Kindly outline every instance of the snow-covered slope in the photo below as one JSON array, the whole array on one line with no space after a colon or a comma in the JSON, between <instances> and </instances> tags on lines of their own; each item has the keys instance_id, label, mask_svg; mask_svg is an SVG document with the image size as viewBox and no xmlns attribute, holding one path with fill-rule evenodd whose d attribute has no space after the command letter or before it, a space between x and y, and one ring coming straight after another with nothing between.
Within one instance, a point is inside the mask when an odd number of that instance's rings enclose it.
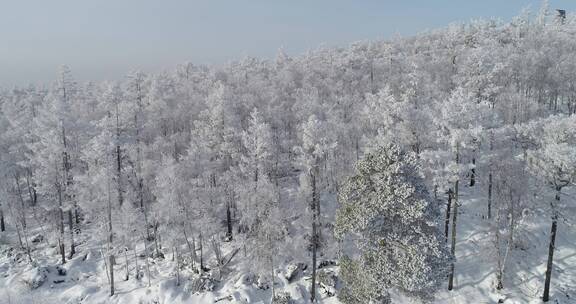
<instances>
[{"instance_id":1,"label":"snow-covered slope","mask_svg":"<svg viewBox=\"0 0 576 304\"><path fill-rule=\"evenodd\" d=\"M182 283L177 287L174 267L175 263L171 258L172 253L165 248L165 259L149 259L151 270L151 287L147 285L142 243L138 248L138 266L143 277L134 280L134 252L128 252L131 279L124 281L125 261L123 256L119 256L115 267L116 285L116 294L110 297L102 250L87 230L80 235L86 236L78 247L78 254L64 265L59 266L57 251L52 247L50 259L33 251L38 266L29 266L23 252L17 252L6 244L8 238L15 238L14 230L2 235L0 262L0 303L163 303L270 303L271 288L259 288L255 278L238 269L234 259L221 273L221 278L217 279L214 271L205 276L215 278L212 291L194 292L194 279L199 276L186 267L182 272ZM497 303L500 299L506 303L540 303L543 286L550 222L546 210L530 213L521 225L517 244L508 261L503 290L497 292L495 282L495 263L492 237L485 213L485 201L481 198L485 189L474 187L464 189L461 194L461 204L458 231L455 289L451 291L443 290L437 294L436 303ZM573 221L576 210L575 206L565 210L559 229L552 284L553 303L576 303L576 249L574 245L576 230ZM309 274L306 270L298 274L290 282L285 278L289 268L285 264L277 269L275 289L277 293L288 292L295 303L306 303L309 296ZM321 287L319 303L339 303L336 296L328 296ZM241 248L241 239L226 243L224 250L229 256L236 248ZM338 266L329 266L321 270L337 274ZM47 245L39 243L35 251L45 250ZM401 303L409 300L397 295L394 300ZM293 251L301 251L305 249L293 247ZM565 199L571 199L573 194L567 194ZM551 199L545 195L541 199ZM241 249L237 254L243 254Z\"/></svg>"}]
</instances>

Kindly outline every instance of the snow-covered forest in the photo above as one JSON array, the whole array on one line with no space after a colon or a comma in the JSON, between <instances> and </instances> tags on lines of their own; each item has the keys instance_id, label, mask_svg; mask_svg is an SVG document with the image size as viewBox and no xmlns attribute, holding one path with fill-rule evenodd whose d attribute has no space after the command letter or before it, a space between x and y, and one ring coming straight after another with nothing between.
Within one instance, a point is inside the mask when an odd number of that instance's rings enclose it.
<instances>
[{"instance_id":1,"label":"snow-covered forest","mask_svg":"<svg viewBox=\"0 0 576 304\"><path fill-rule=\"evenodd\" d=\"M120 81L79 83L70 68L63 66L51 86L31 86L0 90L0 303L408 303L412 302L457 303L574 303L576 299L576 189L576 17L571 14L560 16L545 7L535 13L524 12L509 22L489 20L473 21L408 37L356 43L343 48L321 48L296 56L287 56L281 49L273 60L246 58L218 68L187 63L160 74L130 73Z\"/></svg>"}]
</instances>

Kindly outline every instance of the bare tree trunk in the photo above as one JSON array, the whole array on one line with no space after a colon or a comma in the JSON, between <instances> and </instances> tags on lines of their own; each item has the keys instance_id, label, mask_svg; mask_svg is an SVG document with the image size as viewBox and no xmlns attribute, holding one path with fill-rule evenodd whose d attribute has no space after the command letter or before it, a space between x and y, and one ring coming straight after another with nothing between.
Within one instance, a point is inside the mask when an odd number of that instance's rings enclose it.
<instances>
[{"instance_id":1,"label":"bare tree trunk","mask_svg":"<svg viewBox=\"0 0 576 304\"><path fill-rule=\"evenodd\" d=\"M140 277L138 263L138 259L136 250L136 246L134 246L133 250L134 254L135 270L135 277L137 281Z\"/></svg>"},{"instance_id":2,"label":"bare tree trunk","mask_svg":"<svg viewBox=\"0 0 576 304\"><path fill-rule=\"evenodd\" d=\"M20 175L16 174L14 175L16 187L20 204L20 214L23 231L27 229L26 214L26 207L22 193L22 192L19 180L19 176Z\"/></svg>"},{"instance_id":3,"label":"bare tree trunk","mask_svg":"<svg viewBox=\"0 0 576 304\"><path fill-rule=\"evenodd\" d=\"M199 241L200 259L200 272L201 274L204 270L203 257L203 242L202 233L200 233L199 236Z\"/></svg>"},{"instance_id":4,"label":"bare tree trunk","mask_svg":"<svg viewBox=\"0 0 576 304\"><path fill-rule=\"evenodd\" d=\"M211 241L214 253L216 258L217 266L220 267L223 265L224 261L220 245L214 237L212 237Z\"/></svg>"},{"instance_id":5,"label":"bare tree trunk","mask_svg":"<svg viewBox=\"0 0 576 304\"><path fill-rule=\"evenodd\" d=\"M140 177L140 173L138 173L139 178L138 176L139 181L138 182L138 186L139 188L138 193L140 204L140 208L144 216L144 223L146 234L146 239L149 240L151 239L149 223L147 209L144 203L144 199L143 182L142 178Z\"/></svg>"},{"instance_id":6,"label":"bare tree trunk","mask_svg":"<svg viewBox=\"0 0 576 304\"><path fill-rule=\"evenodd\" d=\"M193 239L191 243L189 239L188 240L186 229L184 225L183 224L182 230L183 228L183 233L188 249L189 249L192 267L193 268L194 268L195 258L195 249L193 244L191 244L195 241Z\"/></svg>"},{"instance_id":7,"label":"bare tree trunk","mask_svg":"<svg viewBox=\"0 0 576 304\"><path fill-rule=\"evenodd\" d=\"M176 285L179 286L180 286L180 258L177 246L174 246L175 253L176 257Z\"/></svg>"},{"instance_id":8,"label":"bare tree trunk","mask_svg":"<svg viewBox=\"0 0 576 304\"><path fill-rule=\"evenodd\" d=\"M311 297L311 302L314 302L316 298L316 276L317 258L317 254L319 242L319 229L318 225L320 214L320 209L319 196L316 179L318 171L317 165L311 169L310 176L312 192L312 201L311 205L312 213L312 235L311 239L312 243L312 274Z\"/></svg>"},{"instance_id":9,"label":"bare tree trunk","mask_svg":"<svg viewBox=\"0 0 576 304\"><path fill-rule=\"evenodd\" d=\"M495 235L495 246L497 257L497 271L496 275L497 279L497 284L496 289L499 290L503 289L503 273L502 268L503 270L502 264L503 264L502 260L502 256L500 246L500 242L501 236L499 224L500 223L501 215L500 208L497 208L496 212Z\"/></svg>"},{"instance_id":10,"label":"bare tree trunk","mask_svg":"<svg viewBox=\"0 0 576 304\"><path fill-rule=\"evenodd\" d=\"M313 303L315 302L316 288L316 272L317 256L317 252L316 239L315 241L316 235L316 223L313 222L313 227L312 232L313 236L312 255L312 272L311 293L311 302Z\"/></svg>"},{"instance_id":11,"label":"bare tree trunk","mask_svg":"<svg viewBox=\"0 0 576 304\"><path fill-rule=\"evenodd\" d=\"M140 122L138 118L138 112L142 110L142 95L140 83L139 84L140 79L137 79L136 87L137 95L137 110L134 114L135 136L136 141L137 159L137 168L136 168L138 184L138 196L141 210L143 213L145 222L146 236L147 240L150 240L151 236L150 236L148 216L146 207L144 203L144 183L142 175L142 156L140 144L141 144L140 133Z\"/></svg>"},{"instance_id":12,"label":"bare tree trunk","mask_svg":"<svg viewBox=\"0 0 576 304\"><path fill-rule=\"evenodd\" d=\"M476 170L475 168L476 160L474 156L472 159L472 165L475 166L471 169L470 178L470 187L473 187L475 185L476 177Z\"/></svg>"},{"instance_id":13,"label":"bare tree trunk","mask_svg":"<svg viewBox=\"0 0 576 304\"><path fill-rule=\"evenodd\" d=\"M33 218L35 219L39 226L42 232L42 235L46 237L43 238L43 240L46 244L48 246L50 245L48 241L48 235L45 230L44 225L40 219L38 217L37 210L36 212L36 207L33 207L32 210Z\"/></svg>"},{"instance_id":14,"label":"bare tree trunk","mask_svg":"<svg viewBox=\"0 0 576 304\"><path fill-rule=\"evenodd\" d=\"M455 259L456 239L457 216L458 212L458 204L459 180L457 179L454 186L454 195L452 213L452 222L451 245L451 254ZM450 266L450 273L449 277L448 290L452 290L454 285L455 261L453 260ZM459 153L457 148L456 153L456 163L459 164Z\"/></svg>"},{"instance_id":15,"label":"bare tree trunk","mask_svg":"<svg viewBox=\"0 0 576 304\"><path fill-rule=\"evenodd\" d=\"M227 225L227 231L226 240L231 241L233 238L233 229L232 225L231 208L230 204L232 203L228 202L226 207Z\"/></svg>"},{"instance_id":16,"label":"bare tree trunk","mask_svg":"<svg viewBox=\"0 0 576 304\"><path fill-rule=\"evenodd\" d=\"M64 214L63 209L62 194L62 190L60 185L58 181L57 184L57 188L59 204L59 220L60 236L58 241L59 243L61 258L61 263L64 264L66 263L65 253L64 236Z\"/></svg>"},{"instance_id":17,"label":"bare tree trunk","mask_svg":"<svg viewBox=\"0 0 576 304\"><path fill-rule=\"evenodd\" d=\"M452 199L453 193L452 189L449 189L448 192L448 198L446 207L445 226L445 239L447 243L449 239L449 227L451 212Z\"/></svg>"},{"instance_id":18,"label":"bare tree trunk","mask_svg":"<svg viewBox=\"0 0 576 304\"><path fill-rule=\"evenodd\" d=\"M59 246L60 250L61 258L61 263L64 264L66 263L65 252L65 247L63 242L63 238L62 237L58 239Z\"/></svg>"},{"instance_id":19,"label":"bare tree trunk","mask_svg":"<svg viewBox=\"0 0 576 304\"><path fill-rule=\"evenodd\" d=\"M504 192L499 191L502 195L499 197L505 197L508 204L507 207L507 212L505 216L502 216L501 208L496 208L495 231L496 242L495 246L497 251L497 270L496 274L497 278L497 291L505 288L503 283L506 265L509 254L511 252L514 241L514 237L516 221L515 217L516 217L515 209L517 200L520 200L514 190L508 186L506 182L503 182L502 187L498 187L495 189L502 189L503 187ZM506 246L502 255L500 224L503 219L507 222L508 238L506 241Z\"/></svg>"},{"instance_id":20,"label":"bare tree trunk","mask_svg":"<svg viewBox=\"0 0 576 304\"><path fill-rule=\"evenodd\" d=\"M75 250L74 231L74 224L72 211L70 208L68 211L69 222L70 242L71 243L70 246L69 259L71 259L76 252Z\"/></svg>"},{"instance_id":21,"label":"bare tree trunk","mask_svg":"<svg viewBox=\"0 0 576 304\"><path fill-rule=\"evenodd\" d=\"M114 262L114 258L113 254L110 254L109 258L109 262L110 284L110 296L113 296L115 291L114 288L114 271L113 266Z\"/></svg>"},{"instance_id":22,"label":"bare tree trunk","mask_svg":"<svg viewBox=\"0 0 576 304\"><path fill-rule=\"evenodd\" d=\"M37 200L37 196L36 191L34 187L31 182L30 183L32 173L31 172L28 168L27 170L26 179L26 183L30 201L30 205L32 206L36 206Z\"/></svg>"},{"instance_id":23,"label":"bare tree trunk","mask_svg":"<svg viewBox=\"0 0 576 304\"><path fill-rule=\"evenodd\" d=\"M196 251L196 247L195 243L196 243L195 239L193 236L191 244L192 248L191 247L192 257L192 266L195 267L196 262L197 258Z\"/></svg>"},{"instance_id":24,"label":"bare tree trunk","mask_svg":"<svg viewBox=\"0 0 576 304\"><path fill-rule=\"evenodd\" d=\"M274 286L275 280L274 265L273 254L270 255L271 275L271 299L270 304L272 304L274 303L275 293L275 288Z\"/></svg>"},{"instance_id":25,"label":"bare tree trunk","mask_svg":"<svg viewBox=\"0 0 576 304\"><path fill-rule=\"evenodd\" d=\"M493 177L491 169L490 170L488 177L488 209L488 214L487 216L489 220L491 218L492 208L492 195L493 181Z\"/></svg>"},{"instance_id":26,"label":"bare tree trunk","mask_svg":"<svg viewBox=\"0 0 576 304\"><path fill-rule=\"evenodd\" d=\"M110 186L110 180L108 177L108 190L107 210L108 230L108 238L109 248L113 242L113 234L112 213L112 206Z\"/></svg>"},{"instance_id":27,"label":"bare tree trunk","mask_svg":"<svg viewBox=\"0 0 576 304\"><path fill-rule=\"evenodd\" d=\"M113 236L112 211L112 204L111 185L111 181L109 177L108 179L107 177L107 218L108 216L107 223L108 236L107 240L108 252L111 252L113 247ZM111 262L111 266L115 265L115 261L114 257L112 257ZM110 169L111 168L107 167L108 175L110 177L111 173L110 174Z\"/></svg>"},{"instance_id":28,"label":"bare tree trunk","mask_svg":"<svg viewBox=\"0 0 576 304\"><path fill-rule=\"evenodd\" d=\"M22 228L23 236L24 234L25 247L29 261L32 264L31 249L28 240L28 230L26 218L26 204L25 204L20 184L20 178L18 174L15 174L14 176L16 184L17 190L18 195L20 203L20 210L19 215ZM21 244L23 243L20 240Z\"/></svg>"},{"instance_id":29,"label":"bare tree trunk","mask_svg":"<svg viewBox=\"0 0 576 304\"><path fill-rule=\"evenodd\" d=\"M116 101L116 166L117 189L118 195L118 203L121 208L123 201L123 193L121 173L122 167L122 159L120 143L120 127L119 116L118 101Z\"/></svg>"},{"instance_id":30,"label":"bare tree trunk","mask_svg":"<svg viewBox=\"0 0 576 304\"><path fill-rule=\"evenodd\" d=\"M125 281L128 281L129 279L129 265L128 256L127 251L128 253L128 248L124 248L125 264L125 268L126 272L125 277Z\"/></svg>"},{"instance_id":31,"label":"bare tree trunk","mask_svg":"<svg viewBox=\"0 0 576 304\"><path fill-rule=\"evenodd\" d=\"M489 168L488 183L488 204L487 208L488 214L487 216L489 220L490 219L492 215L491 216L492 210L492 191L493 185L492 164L492 160L490 160ZM493 149L493 134L494 133L490 132L490 150L492 153Z\"/></svg>"},{"instance_id":32,"label":"bare tree trunk","mask_svg":"<svg viewBox=\"0 0 576 304\"><path fill-rule=\"evenodd\" d=\"M545 273L545 281L543 297L543 302L549 301L549 298L551 279L553 264L553 257L555 249L555 242L557 231L557 224L558 216L556 208L556 204L560 202L560 194L561 188L557 186L556 191L557 191L555 199L557 201L551 203L552 215L552 222L548 255L546 272Z\"/></svg>"},{"instance_id":33,"label":"bare tree trunk","mask_svg":"<svg viewBox=\"0 0 576 304\"><path fill-rule=\"evenodd\" d=\"M23 230L25 243L26 245L26 251L28 258L29 262L32 263L33 261L31 254L31 249L29 244L28 237L27 228L24 228Z\"/></svg>"},{"instance_id":34,"label":"bare tree trunk","mask_svg":"<svg viewBox=\"0 0 576 304\"><path fill-rule=\"evenodd\" d=\"M107 257L101 249L100 251L101 255L102 255L105 268L105 272L107 279L107 281L110 285L110 272L108 264Z\"/></svg>"},{"instance_id":35,"label":"bare tree trunk","mask_svg":"<svg viewBox=\"0 0 576 304\"><path fill-rule=\"evenodd\" d=\"M503 283L503 278L509 254L511 252L514 242L515 224L516 226L515 213L515 203L514 198L511 192L510 196L509 219L510 217L509 226L509 235L507 243L506 250L501 266L500 271L500 289L504 288Z\"/></svg>"},{"instance_id":36,"label":"bare tree trunk","mask_svg":"<svg viewBox=\"0 0 576 304\"><path fill-rule=\"evenodd\" d=\"M76 215L76 223L79 223L78 207L73 194L71 194L69 188L71 188L74 182L73 177L71 173L72 165L70 161L70 156L68 152L68 147L66 133L63 122L62 123L62 141L63 145L62 160L62 164L64 176L63 179L64 191L64 195L66 202L72 202L73 208Z\"/></svg>"},{"instance_id":37,"label":"bare tree trunk","mask_svg":"<svg viewBox=\"0 0 576 304\"><path fill-rule=\"evenodd\" d=\"M359 139L357 136L355 139L355 149L356 161L359 161L360 159L360 148Z\"/></svg>"},{"instance_id":38,"label":"bare tree trunk","mask_svg":"<svg viewBox=\"0 0 576 304\"><path fill-rule=\"evenodd\" d=\"M150 268L148 259L149 255L148 251L148 247L147 242L148 242L145 238L144 242L145 250L145 260L147 272L148 282L148 287L152 286L151 285L150 278Z\"/></svg>"},{"instance_id":39,"label":"bare tree trunk","mask_svg":"<svg viewBox=\"0 0 576 304\"><path fill-rule=\"evenodd\" d=\"M24 242L23 244L20 228L19 223L20 221L18 220L14 222L16 230L18 239L20 247L23 248L24 248ZM14 219L17 218L14 213L14 208L10 205L9 204L9 209L10 217Z\"/></svg>"},{"instance_id":40,"label":"bare tree trunk","mask_svg":"<svg viewBox=\"0 0 576 304\"><path fill-rule=\"evenodd\" d=\"M158 241L159 236L158 233L158 223L157 221L154 225L154 237L155 253L156 257L160 256L160 253Z\"/></svg>"},{"instance_id":41,"label":"bare tree trunk","mask_svg":"<svg viewBox=\"0 0 576 304\"><path fill-rule=\"evenodd\" d=\"M2 209L0 209L0 231L4 232L5 230L5 222L4 213Z\"/></svg>"}]
</instances>

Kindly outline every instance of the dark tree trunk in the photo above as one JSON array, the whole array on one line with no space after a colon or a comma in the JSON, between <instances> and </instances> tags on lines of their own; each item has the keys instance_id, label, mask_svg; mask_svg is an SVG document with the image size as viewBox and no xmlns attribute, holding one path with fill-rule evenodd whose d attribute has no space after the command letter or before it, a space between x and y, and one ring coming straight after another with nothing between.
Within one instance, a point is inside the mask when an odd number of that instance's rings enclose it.
<instances>
[{"instance_id":1,"label":"dark tree trunk","mask_svg":"<svg viewBox=\"0 0 576 304\"><path fill-rule=\"evenodd\" d=\"M475 172L475 167L474 167L471 169L470 182L470 187L473 187L475 184L475 177L476 179ZM475 166L476 161L475 158L472 158L472 165Z\"/></svg>"},{"instance_id":2,"label":"dark tree trunk","mask_svg":"<svg viewBox=\"0 0 576 304\"><path fill-rule=\"evenodd\" d=\"M315 303L316 287L316 264L317 256L316 235L316 225L313 221L313 227L312 232L313 236L312 253L312 273L311 294L311 303Z\"/></svg>"},{"instance_id":3,"label":"dark tree trunk","mask_svg":"<svg viewBox=\"0 0 576 304\"><path fill-rule=\"evenodd\" d=\"M59 223L60 233L59 242L60 252L62 260L62 264L66 263L65 253L64 236L64 215L63 208L62 195L62 191L61 186L57 185L58 198L59 202L59 210L58 208L59 216Z\"/></svg>"},{"instance_id":4,"label":"dark tree trunk","mask_svg":"<svg viewBox=\"0 0 576 304\"><path fill-rule=\"evenodd\" d=\"M5 230L5 223L4 214L2 210L0 210L0 231L4 232Z\"/></svg>"},{"instance_id":5,"label":"dark tree trunk","mask_svg":"<svg viewBox=\"0 0 576 304\"><path fill-rule=\"evenodd\" d=\"M115 291L114 288L114 272L113 268L114 260L114 256L111 254L109 257L109 264L110 270L109 268L110 278L110 295L113 296Z\"/></svg>"},{"instance_id":6,"label":"dark tree trunk","mask_svg":"<svg viewBox=\"0 0 576 304\"><path fill-rule=\"evenodd\" d=\"M69 259L71 259L74 255L76 253L75 249L74 232L74 223L72 211L70 208L68 211L69 224L70 242L71 243L70 246Z\"/></svg>"},{"instance_id":7,"label":"dark tree trunk","mask_svg":"<svg viewBox=\"0 0 576 304\"><path fill-rule=\"evenodd\" d=\"M503 283L503 273L499 270L497 273L497 284L496 289L498 290L502 290L504 288Z\"/></svg>"},{"instance_id":8,"label":"dark tree trunk","mask_svg":"<svg viewBox=\"0 0 576 304\"><path fill-rule=\"evenodd\" d=\"M488 215L487 215L489 220L491 218L492 200L492 193L493 181L493 177L492 172L490 172L488 178Z\"/></svg>"},{"instance_id":9,"label":"dark tree trunk","mask_svg":"<svg viewBox=\"0 0 576 304\"><path fill-rule=\"evenodd\" d=\"M203 262L203 241L202 234L200 233L199 237L199 241L200 259L200 272L202 273L204 269Z\"/></svg>"},{"instance_id":10,"label":"dark tree trunk","mask_svg":"<svg viewBox=\"0 0 576 304\"><path fill-rule=\"evenodd\" d=\"M310 175L312 192L312 200L311 204L312 214L312 237L311 235L312 262L311 302L314 302L316 298L316 278L317 258L317 254L319 243L319 231L320 203L319 196L316 179L318 170L316 166L311 169Z\"/></svg>"},{"instance_id":11,"label":"dark tree trunk","mask_svg":"<svg viewBox=\"0 0 576 304\"><path fill-rule=\"evenodd\" d=\"M453 200L452 216L451 251L451 255L455 258L456 236L456 225L457 221L458 205L457 190L455 192L455 197ZM453 284L455 268L455 264L452 260L450 267L450 274L449 279L448 290L452 290L453 288ZM454 189L458 189L458 181L456 181L456 185Z\"/></svg>"},{"instance_id":12,"label":"dark tree trunk","mask_svg":"<svg viewBox=\"0 0 576 304\"><path fill-rule=\"evenodd\" d=\"M125 280L128 281L129 279L129 265L128 256L127 251L128 253L128 248L126 248L124 249L125 261L125 269L126 273L125 276Z\"/></svg>"},{"instance_id":13,"label":"dark tree trunk","mask_svg":"<svg viewBox=\"0 0 576 304\"><path fill-rule=\"evenodd\" d=\"M488 214L488 219L491 219L492 215L492 200L493 180L492 168L493 162L494 161L490 160L489 168L488 183L488 204L487 208ZM490 142L489 149L490 147L490 152L491 154L493 150L494 136L491 130L490 133ZM493 110L494 106L492 103L492 108Z\"/></svg>"},{"instance_id":14,"label":"dark tree trunk","mask_svg":"<svg viewBox=\"0 0 576 304\"><path fill-rule=\"evenodd\" d=\"M453 195L452 189L449 189L448 192L448 198L446 207L445 226L445 238L446 242L448 242L449 236L449 227L451 211L452 199L452 193Z\"/></svg>"},{"instance_id":15,"label":"dark tree trunk","mask_svg":"<svg viewBox=\"0 0 576 304\"><path fill-rule=\"evenodd\" d=\"M155 254L157 257L159 253L158 238L158 232L157 234L158 226L158 222L154 223L154 230L153 228L154 238L153 236L155 250Z\"/></svg>"},{"instance_id":16,"label":"dark tree trunk","mask_svg":"<svg viewBox=\"0 0 576 304\"><path fill-rule=\"evenodd\" d=\"M359 139L357 138L355 138L355 147L356 161L359 161L360 159L360 150Z\"/></svg>"},{"instance_id":17,"label":"dark tree trunk","mask_svg":"<svg viewBox=\"0 0 576 304\"><path fill-rule=\"evenodd\" d=\"M546 272L545 275L545 281L543 297L543 302L549 301L549 297L550 289L551 279L553 264L553 257L555 249L555 240L557 232L557 221L558 217L556 209L555 203L559 203L560 199L560 192L561 188L557 187L557 193L555 198L556 202L552 204L552 222L548 255Z\"/></svg>"},{"instance_id":18,"label":"dark tree trunk","mask_svg":"<svg viewBox=\"0 0 576 304\"><path fill-rule=\"evenodd\" d=\"M61 258L61 263L64 264L66 263L65 250L65 246L63 242L63 239L59 239L59 243Z\"/></svg>"},{"instance_id":19,"label":"dark tree trunk","mask_svg":"<svg viewBox=\"0 0 576 304\"><path fill-rule=\"evenodd\" d=\"M120 129L119 116L118 101L116 104L116 142L117 140L116 150L117 170L116 175L117 181L118 203L120 207L122 207L123 201L123 194L121 174L122 164L122 157L120 143Z\"/></svg>"},{"instance_id":20,"label":"dark tree trunk","mask_svg":"<svg viewBox=\"0 0 576 304\"><path fill-rule=\"evenodd\" d=\"M229 242L230 241L233 239L232 215L231 217L230 203L228 203L227 206L226 210L227 222L227 233L226 238Z\"/></svg>"},{"instance_id":21,"label":"dark tree trunk","mask_svg":"<svg viewBox=\"0 0 576 304\"><path fill-rule=\"evenodd\" d=\"M121 160L121 150L119 145L116 146L117 164L117 171L116 173L117 185L118 204L121 208L123 203L123 198L121 178L121 167L122 169Z\"/></svg>"},{"instance_id":22,"label":"dark tree trunk","mask_svg":"<svg viewBox=\"0 0 576 304\"><path fill-rule=\"evenodd\" d=\"M108 241L110 246L112 246L113 242L113 233L112 214L112 204L110 196L110 190L108 187L108 201L107 208L108 228Z\"/></svg>"},{"instance_id":23,"label":"dark tree trunk","mask_svg":"<svg viewBox=\"0 0 576 304\"><path fill-rule=\"evenodd\" d=\"M459 181L460 180L456 180L454 188L454 195L452 211L452 220L451 243L451 256L455 259L456 235L457 220L458 208ZM452 290L454 286L455 260L452 260L450 267L450 272L448 286L448 290ZM456 163L459 164L459 154L457 149L456 154Z\"/></svg>"},{"instance_id":24,"label":"dark tree trunk","mask_svg":"<svg viewBox=\"0 0 576 304\"><path fill-rule=\"evenodd\" d=\"M555 246L555 241L557 230L557 221L555 218L552 222L551 234L550 239L548 255L547 263L547 267L545 275L545 283L543 297L543 301L546 302L549 300L549 295L551 279L553 263L553 257Z\"/></svg>"},{"instance_id":25,"label":"dark tree trunk","mask_svg":"<svg viewBox=\"0 0 576 304\"><path fill-rule=\"evenodd\" d=\"M496 272L497 284L496 289L499 290L503 289L503 265L502 255L500 247L500 238L501 240L500 226L501 214L500 209L496 209L496 217L495 219L496 223L494 236L495 234L495 243L497 259L497 268Z\"/></svg>"},{"instance_id":26,"label":"dark tree trunk","mask_svg":"<svg viewBox=\"0 0 576 304\"><path fill-rule=\"evenodd\" d=\"M32 206L36 206L37 200L37 195L33 185L30 180L31 180L31 175L30 170L27 170L26 181L28 193L29 194L30 204Z\"/></svg>"}]
</instances>

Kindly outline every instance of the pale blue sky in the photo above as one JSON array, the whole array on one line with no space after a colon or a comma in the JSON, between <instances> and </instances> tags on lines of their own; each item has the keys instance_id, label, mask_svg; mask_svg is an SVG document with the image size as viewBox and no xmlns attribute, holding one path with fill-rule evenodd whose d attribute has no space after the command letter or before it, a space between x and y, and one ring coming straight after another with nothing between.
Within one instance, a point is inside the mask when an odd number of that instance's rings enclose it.
<instances>
[{"instance_id":1,"label":"pale blue sky","mask_svg":"<svg viewBox=\"0 0 576 304\"><path fill-rule=\"evenodd\" d=\"M519 13L522 8L530 6L535 13L540 6L541 0L477 0L471 1L455 0L349 1L331 0L285 1L263 0L218 0L202 1L166 0L162 1L138 0L8 0L0 2L0 87L51 82L55 77L58 66L65 64L70 66L75 77L81 81L90 80L119 79L129 71L137 68L146 71L158 71L186 61L205 64L220 64L246 56L273 57L281 46L291 56L322 45L346 45L354 41L370 39L385 39L397 34L405 36L457 22L480 17L493 17L508 20ZM576 0L550 0L550 9L563 8L570 12L576 10Z\"/></svg>"}]
</instances>

